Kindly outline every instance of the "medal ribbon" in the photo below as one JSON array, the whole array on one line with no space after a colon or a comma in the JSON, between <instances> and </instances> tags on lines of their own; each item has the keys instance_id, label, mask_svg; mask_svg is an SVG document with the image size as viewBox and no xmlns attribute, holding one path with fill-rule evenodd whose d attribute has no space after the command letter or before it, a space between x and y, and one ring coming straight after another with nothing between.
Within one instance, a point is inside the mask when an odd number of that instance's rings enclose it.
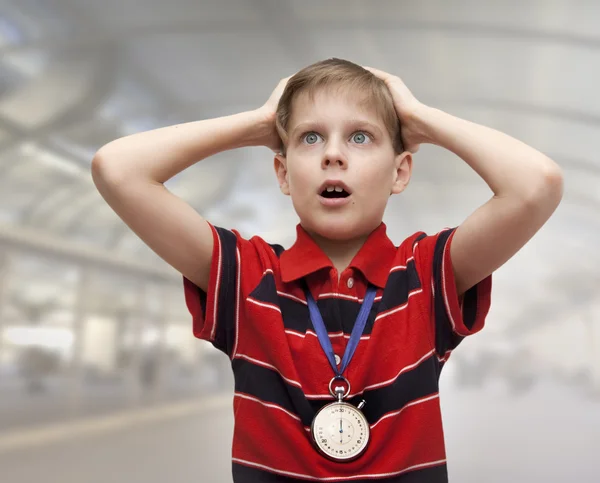
<instances>
[{"instance_id":1,"label":"medal ribbon","mask_svg":"<svg viewBox=\"0 0 600 483\"><path fill-rule=\"evenodd\" d=\"M376 293L376 288L369 285L355 323L339 368L335 362L335 355L324 323L317 305L308 288L304 287L311 320L321 346L336 376L341 377L349 364L353 356L365 328L367 319L373 304Z\"/></svg>"}]
</instances>

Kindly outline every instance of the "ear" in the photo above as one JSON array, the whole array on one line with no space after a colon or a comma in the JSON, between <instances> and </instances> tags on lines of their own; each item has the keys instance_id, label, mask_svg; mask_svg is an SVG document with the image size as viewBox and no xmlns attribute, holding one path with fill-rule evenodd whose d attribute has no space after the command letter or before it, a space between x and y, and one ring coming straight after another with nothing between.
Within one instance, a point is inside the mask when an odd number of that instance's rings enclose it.
<instances>
[{"instance_id":1,"label":"ear","mask_svg":"<svg viewBox=\"0 0 600 483\"><path fill-rule=\"evenodd\" d=\"M290 195L288 176L287 165L287 157L280 153L275 155L274 160L274 167L280 188L281 192L286 195Z\"/></svg>"},{"instance_id":2,"label":"ear","mask_svg":"<svg viewBox=\"0 0 600 483\"><path fill-rule=\"evenodd\" d=\"M403 153L396 155L395 162L395 177L391 194L399 194L406 188L410 180L412 172L412 154L408 151L404 151Z\"/></svg>"}]
</instances>

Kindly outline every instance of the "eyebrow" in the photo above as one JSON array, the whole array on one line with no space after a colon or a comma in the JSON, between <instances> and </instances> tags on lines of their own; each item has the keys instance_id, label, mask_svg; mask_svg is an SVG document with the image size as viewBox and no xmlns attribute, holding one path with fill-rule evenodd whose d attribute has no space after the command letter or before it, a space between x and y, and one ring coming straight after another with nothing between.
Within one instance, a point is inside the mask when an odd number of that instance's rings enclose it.
<instances>
[{"instance_id":1,"label":"eyebrow","mask_svg":"<svg viewBox=\"0 0 600 483\"><path fill-rule=\"evenodd\" d=\"M344 122L352 126L363 127L379 135L382 133L381 128L369 121L362 119L354 118ZM297 125L291 132L291 134L295 134L296 132L301 131L308 128L313 128L320 129L324 122L318 121L305 121Z\"/></svg>"}]
</instances>

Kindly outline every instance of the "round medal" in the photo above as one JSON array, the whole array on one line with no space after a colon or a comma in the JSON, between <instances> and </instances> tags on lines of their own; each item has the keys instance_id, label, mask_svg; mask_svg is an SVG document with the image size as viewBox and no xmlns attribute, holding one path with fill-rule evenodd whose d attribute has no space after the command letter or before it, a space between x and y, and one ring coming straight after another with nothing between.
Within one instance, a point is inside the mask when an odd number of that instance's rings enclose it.
<instances>
[{"instance_id":1,"label":"round medal","mask_svg":"<svg viewBox=\"0 0 600 483\"><path fill-rule=\"evenodd\" d=\"M366 449L369 441L370 433L369 424L360 409L364 404L364 400L358 408L341 400L349 394L350 388L349 383L347 391L339 387L335 389L338 401L325 405L316 415L311 426L311 435L316 446L323 455L335 461L349 461L359 457ZM330 392L333 393L330 383Z\"/></svg>"},{"instance_id":2,"label":"round medal","mask_svg":"<svg viewBox=\"0 0 600 483\"><path fill-rule=\"evenodd\" d=\"M311 429L313 440L319 450L324 456L337 461L348 461L359 457L365 450L369 441L370 432L367 420L360 410L350 404L343 402L334 402L323 407L314 418Z\"/></svg>"}]
</instances>

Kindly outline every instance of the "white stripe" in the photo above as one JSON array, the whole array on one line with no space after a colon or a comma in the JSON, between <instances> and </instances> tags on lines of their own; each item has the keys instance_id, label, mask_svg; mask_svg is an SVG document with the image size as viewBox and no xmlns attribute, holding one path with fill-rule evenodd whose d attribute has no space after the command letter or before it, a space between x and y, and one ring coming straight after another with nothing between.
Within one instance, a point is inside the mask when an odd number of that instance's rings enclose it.
<instances>
[{"instance_id":1,"label":"white stripe","mask_svg":"<svg viewBox=\"0 0 600 483\"><path fill-rule=\"evenodd\" d=\"M304 339L306 334L302 333L288 329L284 331L286 334L295 336Z\"/></svg>"},{"instance_id":2,"label":"white stripe","mask_svg":"<svg viewBox=\"0 0 600 483\"><path fill-rule=\"evenodd\" d=\"M235 321L235 341L231 359L233 360L238 347L239 333L239 313L241 293L241 258L239 250L239 247L236 248L237 268L237 281L236 294Z\"/></svg>"},{"instance_id":3,"label":"white stripe","mask_svg":"<svg viewBox=\"0 0 600 483\"><path fill-rule=\"evenodd\" d=\"M245 359L263 367L266 367L275 371L287 382L292 385L294 385L302 389L301 383L291 379L285 377L275 366L251 357L247 355L243 354L236 354L236 358Z\"/></svg>"},{"instance_id":4,"label":"white stripe","mask_svg":"<svg viewBox=\"0 0 600 483\"><path fill-rule=\"evenodd\" d=\"M349 339L351 335L349 334L345 334L342 332L335 332L337 333L332 333L328 334L330 338L336 338L343 337L347 339ZM317 334L313 331L307 330L306 334L313 336L318 338ZM370 336L368 335L366 336L361 336L360 340L369 340Z\"/></svg>"},{"instance_id":5,"label":"white stripe","mask_svg":"<svg viewBox=\"0 0 600 483\"><path fill-rule=\"evenodd\" d=\"M286 334L295 336L304 339L306 335L310 335L316 337L318 337L314 331L307 330L306 333L303 333L289 329L286 329L285 332ZM337 333L329 334L330 338L342 337L349 339L351 335L341 333ZM370 335L360 336L360 341L368 340L370 339Z\"/></svg>"},{"instance_id":6,"label":"white stripe","mask_svg":"<svg viewBox=\"0 0 600 483\"><path fill-rule=\"evenodd\" d=\"M335 399L331 394L327 393L325 394L305 394L306 399L329 399L333 400ZM355 396L351 394L346 397L350 398Z\"/></svg>"},{"instance_id":7,"label":"white stripe","mask_svg":"<svg viewBox=\"0 0 600 483\"><path fill-rule=\"evenodd\" d=\"M338 293L323 293L318 296L319 300L327 298L342 298L344 299L358 301L362 299L357 298L359 297Z\"/></svg>"},{"instance_id":8,"label":"white stripe","mask_svg":"<svg viewBox=\"0 0 600 483\"><path fill-rule=\"evenodd\" d=\"M233 397L238 397L256 402L266 407L267 407L279 410L283 412L297 421L301 422L300 417L290 412L282 407L275 404L269 403L264 402L259 399L255 398L239 392L235 392Z\"/></svg>"},{"instance_id":9,"label":"white stripe","mask_svg":"<svg viewBox=\"0 0 600 483\"><path fill-rule=\"evenodd\" d=\"M215 340L216 327L218 322L217 315L219 294L221 278L222 251L222 249L220 238L217 232L216 238L218 245L218 254L217 273L217 277L214 297L213 318L213 325L211 333L211 340Z\"/></svg>"},{"instance_id":10,"label":"white stripe","mask_svg":"<svg viewBox=\"0 0 600 483\"><path fill-rule=\"evenodd\" d=\"M408 269L406 265L398 265L400 266L396 266L392 267L389 273L391 273L395 271L404 270ZM411 256L411 258L407 260L407 262L413 258Z\"/></svg>"},{"instance_id":11,"label":"white stripe","mask_svg":"<svg viewBox=\"0 0 600 483\"><path fill-rule=\"evenodd\" d=\"M284 297L294 300L301 303L305 305L307 305L307 302L295 296L284 292L278 291L277 290L277 294Z\"/></svg>"},{"instance_id":12,"label":"white stripe","mask_svg":"<svg viewBox=\"0 0 600 483\"><path fill-rule=\"evenodd\" d=\"M356 301L362 303L365 299L354 296L338 293L323 293L318 296L318 300L329 298L341 298ZM278 295L292 299L305 305L307 305L306 301L287 293L283 292L277 291ZM374 298L374 302L380 301L383 297L380 295Z\"/></svg>"},{"instance_id":13,"label":"white stripe","mask_svg":"<svg viewBox=\"0 0 600 483\"><path fill-rule=\"evenodd\" d=\"M358 302L362 303L365 299L354 296L338 293L323 293L325 294L320 294L318 297L319 300L327 298L341 298ZM380 301L382 297L381 295L374 297L374 301Z\"/></svg>"},{"instance_id":14,"label":"white stripe","mask_svg":"<svg viewBox=\"0 0 600 483\"><path fill-rule=\"evenodd\" d=\"M431 356L435 351L431 350L428 352L417 361L409 365L404 367L398 372L396 376L388 380L377 383L372 385L367 386L362 390L364 391L378 388L392 384L401 374L408 371L421 364L425 360Z\"/></svg>"},{"instance_id":15,"label":"white stripe","mask_svg":"<svg viewBox=\"0 0 600 483\"><path fill-rule=\"evenodd\" d=\"M447 295L446 278L445 260L446 256L446 252L448 249L448 242L446 242L442 255L442 265L441 269L442 285L443 297L448 317L451 323L452 328L453 332L457 333L456 330L456 325L451 311L450 306Z\"/></svg>"},{"instance_id":16,"label":"white stripe","mask_svg":"<svg viewBox=\"0 0 600 483\"><path fill-rule=\"evenodd\" d=\"M408 306L409 300L406 300L408 301L406 303L402 305L381 313L375 318L375 322L383 318L393 314L401 310L403 310ZM408 299L413 296L414 295L418 295L416 294L422 293L422 289L418 289L413 291L408 294Z\"/></svg>"},{"instance_id":17,"label":"white stripe","mask_svg":"<svg viewBox=\"0 0 600 483\"><path fill-rule=\"evenodd\" d=\"M406 408L420 404L434 399L439 398L439 393L419 400L416 400L406 404L404 407L397 411L391 412L387 414L382 417L376 422L369 427L373 430L380 422L384 420L398 415L403 412Z\"/></svg>"},{"instance_id":18,"label":"white stripe","mask_svg":"<svg viewBox=\"0 0 600 483\"><path fill-rule=\"evenodd\" d=\"M257 301L252 298L248 296L246 299L246 301L253 303L256 305L263 307L272 309L277 311L281 314L281 309L277 306L273 304L269 304Z\"/></svg>"},{"instance_id":19,"label":"white stripe","mask_svg":"<svg viewBox=\"0 0 600 483\"><path fill-rule=\"evenodd\" d=\"M444 355L444 356L440 358L438 354L437 356L437 352L436 355L437 357L440 362L446 362L449 358L452 352L452 350L447 350Z\"/></svg>"},{"instance_id":20,"label":"white stripe","mask_svg":"<svg viewBox=\"0 0 600 483\"><path fill-rule=\"evenodd\" d=\"M303 474L285 471L257 463L233 457L232 460L233 462L249 466L266 470L275 473L315 481L333 481L335 480L346 481L364 478L379 478L395 476L414 470L439 465L446 463L446 459L428 462L411 466L398 471L386 473L374 474L359 474L351 476L318 477L310 475Z\"/></svg>"}]
</instances>

